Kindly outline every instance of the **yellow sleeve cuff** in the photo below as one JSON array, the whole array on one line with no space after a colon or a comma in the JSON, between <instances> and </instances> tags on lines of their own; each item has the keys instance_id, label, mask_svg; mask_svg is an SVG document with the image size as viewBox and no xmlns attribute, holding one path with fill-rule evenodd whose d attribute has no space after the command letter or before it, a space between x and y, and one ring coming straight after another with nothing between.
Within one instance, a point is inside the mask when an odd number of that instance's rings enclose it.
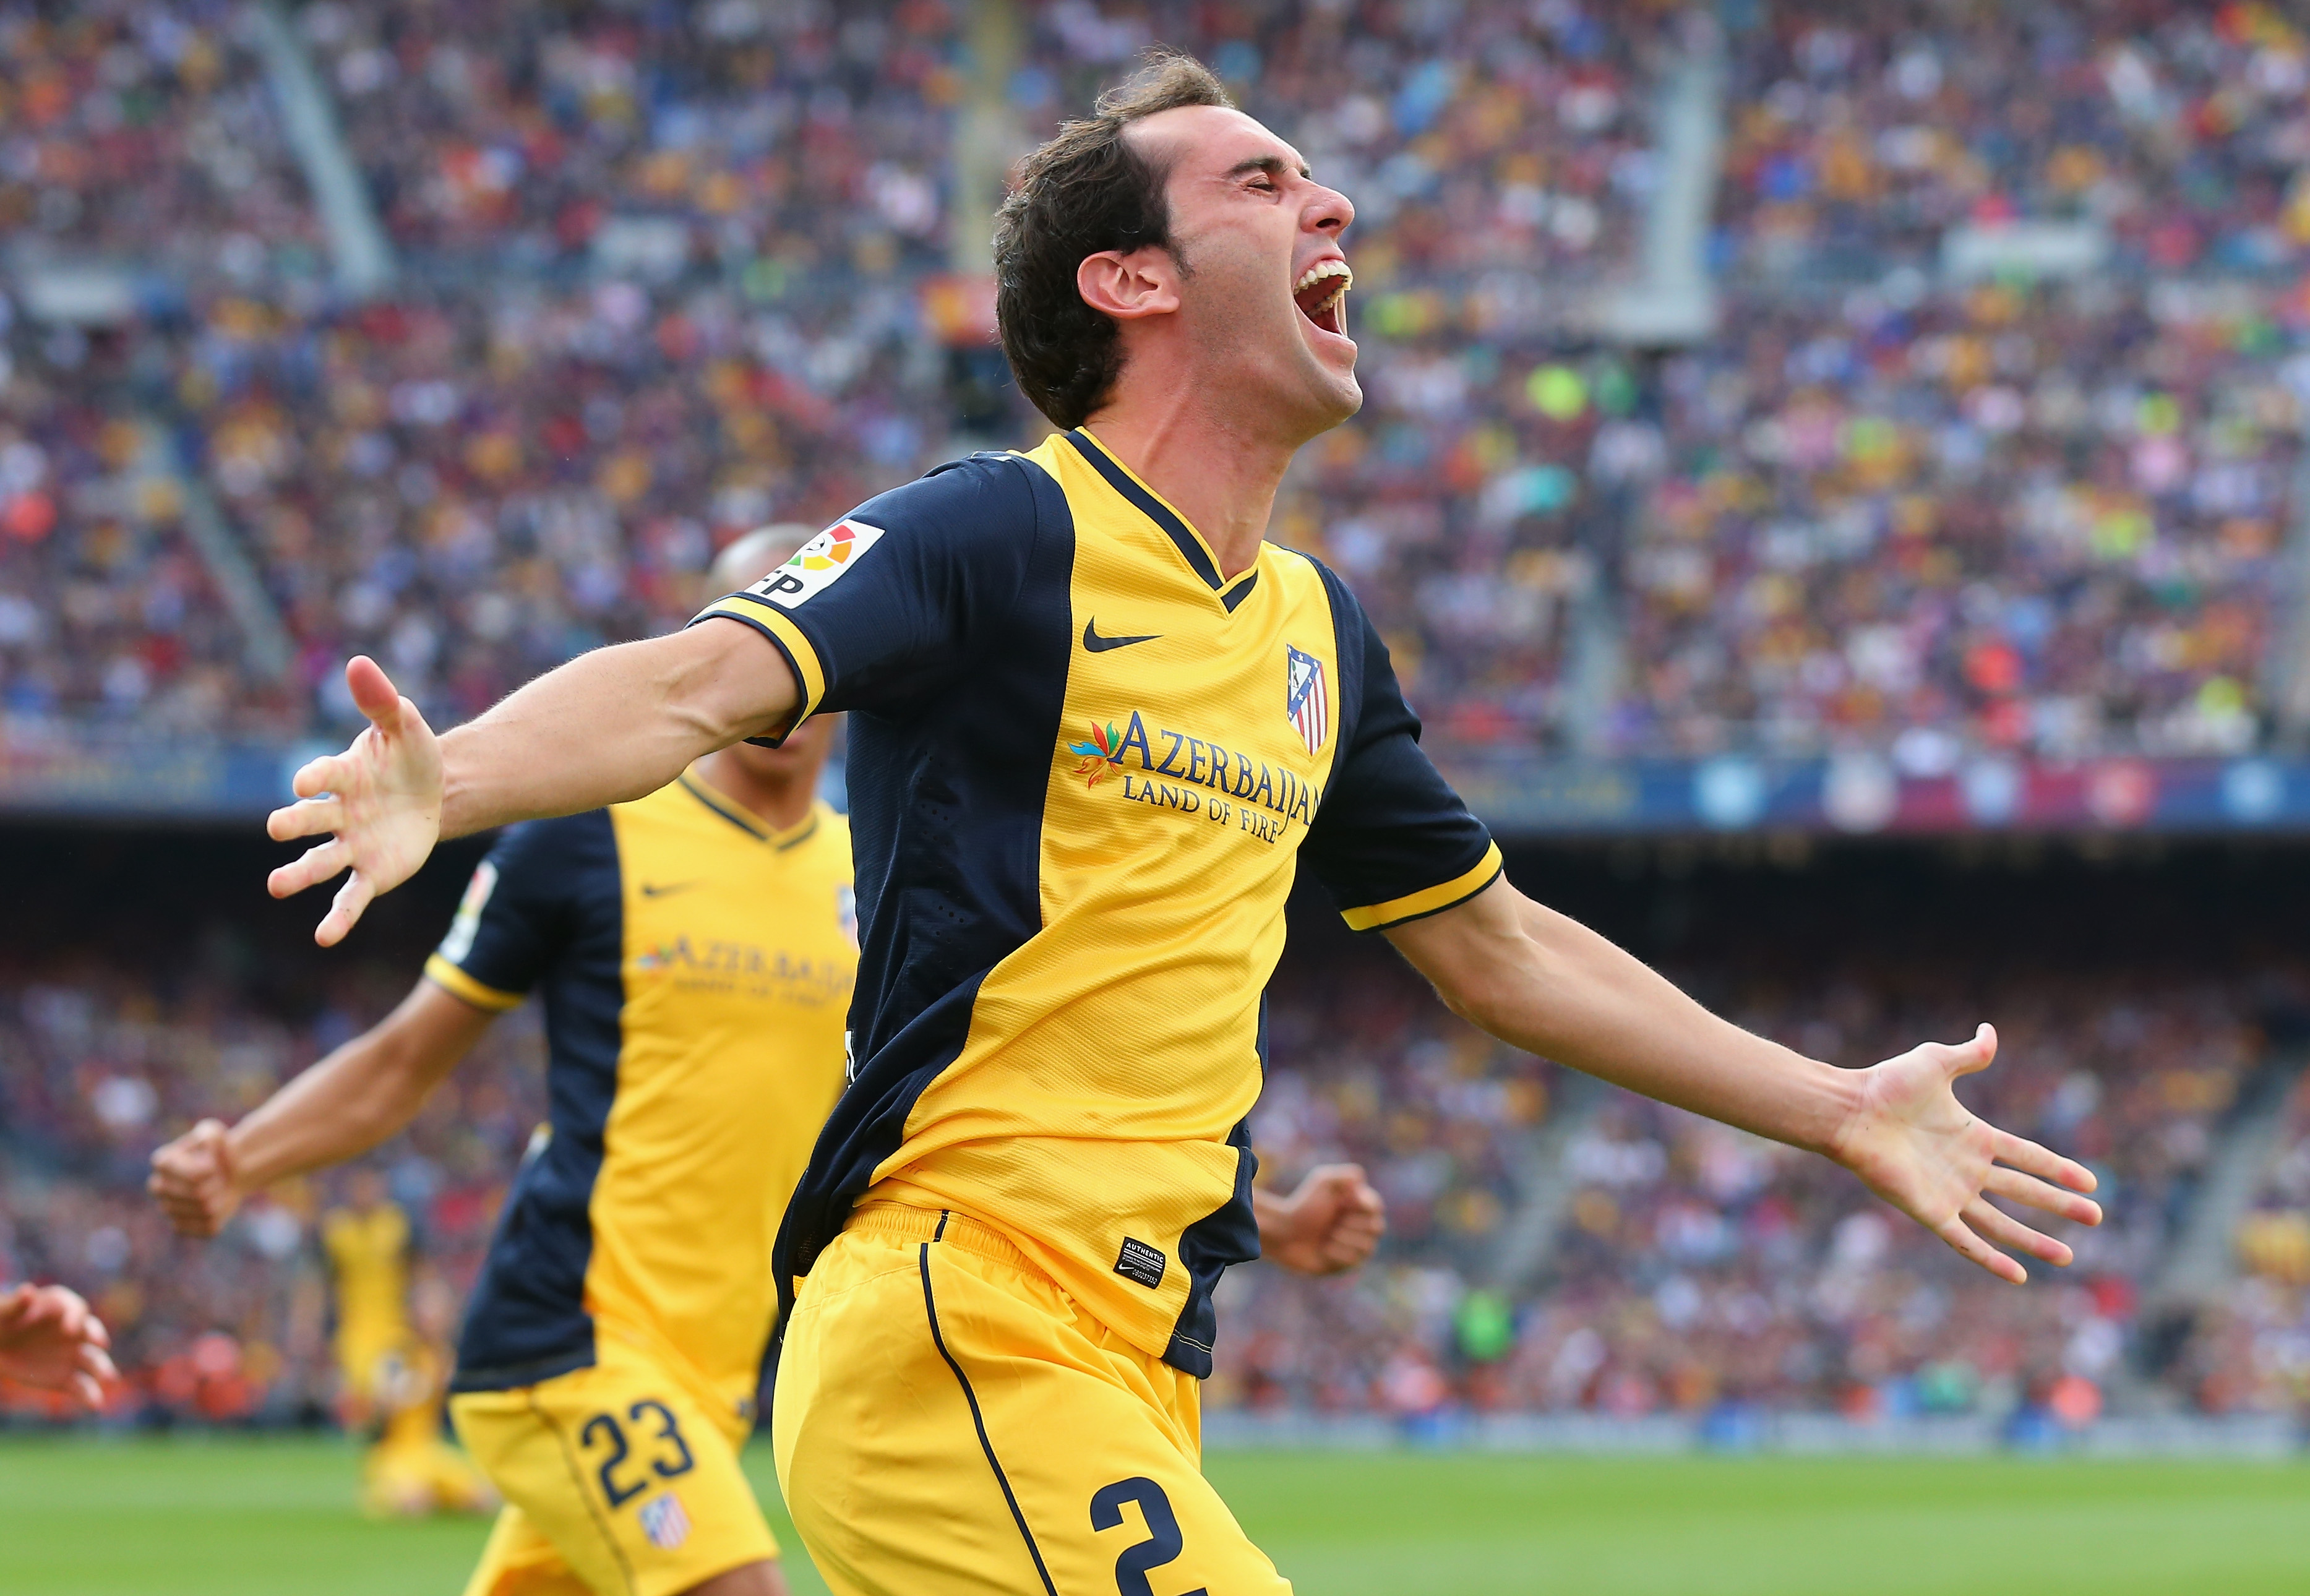
<instances>
[{"instance_id":1,"label":"yellow sleeve cuff","mask_svg":"<svg viewBox=\"0 0 2310 1596\"><path fill-rule=\"evenodd\" d=\"M1378 930L1435 914L1457 906L1484 889L1501 873L1505 864L1496 842L1489 845L1485 855L1474 867L1446 882L1383 903L1343 911L1343 919L1350 929L1359 932Z\"/></svg>"},{"instance_id":2,"label":"yellow sleeve cuff","mask_svg":"<svg viewBox=\"0 0 2310 1596\"><path fill-rule=\"evenodd\" d=\"M770 640L786 658L803 693L803 706L787 728L789 733L815 713L825 693L826 681L823 665L809 639L778 606L751 593L742 592L729 595L705 609L692 622L713 617L729 618L754 628Z\"/></svg>"},{"instance_id":3,"label":"yellow sleeve cuff","mask_svg":"<svg viewBox=\"0 0 2310 1596\"><path fill-rule=\"evenodd\" d=\"M478 981L439 953L430 956L424 967L425 976L455 996L478 1008L492 1013L501 1013L517 1007L524 1000L523 994L506 993Z\"/></svg>"}]
</instances>

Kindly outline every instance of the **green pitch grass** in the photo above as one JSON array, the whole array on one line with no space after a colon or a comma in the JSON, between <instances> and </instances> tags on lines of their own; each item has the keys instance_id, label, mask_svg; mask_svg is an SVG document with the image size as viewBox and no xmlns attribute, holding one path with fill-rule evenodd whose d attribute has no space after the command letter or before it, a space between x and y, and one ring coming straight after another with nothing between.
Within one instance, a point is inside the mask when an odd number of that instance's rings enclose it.
<instances>
[{"instance_id":1,"label":"green pitch grass","mask_svg":"<svg viewBox=\"0 0 2310 1596\"><path fill-rule=\"evenodd\" d=\"M1245 1524L1306 1596L2168 1596L2187 1591L2247 1596L2310 1591L2310 1464L1986 1460L1595 1459L1466 1454L1239 1453L1214 1455L1210 1470ZM357 1456L347 1444L308 1439L102 1440L0 1436L0 1592L9 1596L419 1596L457 1593L483 1536L480 1522L369 1523L352 1511ZM766 1450L748 1459L783 1540L795 1549L775 1492ZM788 1574L798 1596L824 1590L795 1554Z\"/></svg>"}]
</instances>

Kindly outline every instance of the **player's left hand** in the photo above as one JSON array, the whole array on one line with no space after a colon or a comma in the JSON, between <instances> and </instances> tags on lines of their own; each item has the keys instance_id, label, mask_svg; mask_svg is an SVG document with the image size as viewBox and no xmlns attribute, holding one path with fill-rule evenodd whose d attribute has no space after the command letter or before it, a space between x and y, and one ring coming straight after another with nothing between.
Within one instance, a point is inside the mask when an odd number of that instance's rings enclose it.
<instances>
[{"instance_id":1,"label":"player's left hand","mask_svg":"<svg viewBox=\"0 0 2310 1596\"><path fill-rule=\"evenodd\" d=\"M1385 1205L1380 1194L1368 1183L1360 1165L1323 1165L1311 1171L1290 1197L1265 1195L1266 1201L1258 1204L1262 1255L1298 1272L1321 1276L1342 1272L1360 1265L1372 1254L1385 1229Z\"/></svg>"},{"instance_id":2,"label":"player's left hand","mask_svg":"<svg viewBox=\"0 0 2310 1596\"><path fill-rule=\"evenodd\" d=\"M0 1295L0 1377L42 1388L67 1392L92 1411L102 1407L103 1383L119 1377L109 1355L109 1335L104 1325L78 1294L62 1287L22 1285Z\"/></svg>"},{"instance_id":3,"label":"player's left hand","mask_svg":"<svg viewBox=\"0 0 2310 1596\"><path fill-rule=\"evenodd\" d=\"M2097 1177L2083 1166L1980 1120L1957 1100L1953 1080L1987 1067L1996 1054L1994 1028L1984 1023L1970 1041L1955 1046L1929 1042L1861 1072L1861 1098L1826 1150L1873 1190L1984 1270L2015 1284L2027 1281L2027 1270L2001 1246L2061 1266L2072 1261L2071 1247L2013 1219L1987 1201L2000 1196L2084 1225L2099 1224L2101 1209L2081 1194L2096 1189Z\"/></svg>"}]
</instances>

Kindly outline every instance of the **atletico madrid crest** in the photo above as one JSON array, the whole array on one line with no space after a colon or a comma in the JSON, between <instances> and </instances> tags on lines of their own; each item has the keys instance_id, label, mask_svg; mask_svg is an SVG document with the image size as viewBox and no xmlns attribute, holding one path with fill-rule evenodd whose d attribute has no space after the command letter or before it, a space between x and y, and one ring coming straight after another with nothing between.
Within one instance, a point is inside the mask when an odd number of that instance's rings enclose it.
<instances>
[{"instance_id":1,"label":"atletico madrid crest","mask_svg":"<svg viewBox=\"0 0 2310 1596\"><path fill-rule=\"evenodd\" d=\"M1328 735L1331 710L1325 669L1320 660L1287 644L1287 713L1311 755L1318 753Z\"/></svg>"},{"instance_id":2,"label":"atletico madrid crest","mask_svg":"<svg viewBox=\"0 0 2310 1596\"><path fill-rule=\"evenodd\" d=\"M670 1490L641 1505L637 1513L640 1524L650 1543L663 1550L676 1550L687 1540L691 1530L691 1522L678 1497Z\"/></svg>"}]
</instances>

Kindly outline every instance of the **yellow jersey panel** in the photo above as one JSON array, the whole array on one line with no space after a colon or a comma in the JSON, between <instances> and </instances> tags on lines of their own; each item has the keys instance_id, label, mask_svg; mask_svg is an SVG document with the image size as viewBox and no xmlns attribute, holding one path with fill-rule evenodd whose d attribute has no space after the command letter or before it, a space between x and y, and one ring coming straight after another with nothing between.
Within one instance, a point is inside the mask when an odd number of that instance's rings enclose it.
<instances>
[{"instance_id":1,"label":"yellow jersey panel","mask_svg":"<svg viewBox=\"0 0 2310 1596\"><path fill-rule=\"evenodd\" d=\"M522 1388L595 1362L604 1335L644 1348L656 1366L680 1373L701 1402L735 1419L748 1419L778 1301L769 1261L785 1205L842 1082L844 1021L857 965L848 827L822 802L792 830L777 834L694 773L637 802L514 830L493 850L429 970L447 989L491 1006L534 990L545 999L551 1123L521 1168L466 1319L453 1389L464 1392Z\"/></svg>"},{"instance_id":2,"label":"yellow jersey panel","mask_svg":"<svg viewBox=\"0 0 2310 1596\"><path fill-rule=\"evenodd\" d=\"M1337 675L1330 603L1316 568L1301 556L1265 545L1236 606L1198 578L1155 523L1112 493L1072 447L1037 451L1075 506L1071 603L1095 636L1146 636L1145 643L1079 653L1068 673L1061 733L1050 748L1038 874L1043 929L996 967L980 987L962 1053L914 1102L904 1142L877 1174L903 1181L912 1201L984 1215L1105 1319L1159 1352L1169 1346L1194 1282L1180 1249L1189 1227L1229 1206L1248 1159L1229 1139L1258 1098L1262 997L1281 952L1298 846L1328 784L1336 739L1312 747L1284 712L1289 655L1302 645L1320 672Z\"/></svg>"},{"instance_id":3,"label":"yellow jersey panel","mask_svg":"<svg viewBox=\"0 0 2310 1596\"><path fill-rule=\"evenodd\" d=\"M855 973L849 837L843 819L821 803L792 832L769 834L696 778L610 811L624 867L624 1032L603 1163L593 1193L594 1252L585 1289L590 1311L653 1331L731 1403L751 1402L778 1299L769 1259L785 1205L842 1085L844 1023Z\"/></svg>"},{"instance_id":4,"label":"yellow jersey panel","mask_svg":"<svg viewBox=\"0 0 2310 1596\"><path fill-rule=\"evenodd\" d=\"M1244 572L1222 573L1207 542L1093 436L1079 428L1022 455L975 456L862 506L766 579L701 615L751 625L792 661L815 707L853 711L848 768L864 932L853 1031L855 1073L803 1177L778 1245L779 1285L790 1288L868 1196L969 1216L997 1233L1135 1346L1191 1375L1208 1374L1216 1328L1211 1297L1225 1267L1257 1254L1246 1116L1262 1086L1264 990L1283 947L1285 903L1304 859L1357 926L1376 929L1461 903L1499 873L1498 849L1426 759L1380 641L1345 585L1312 559L1268 544Z\"/></svg>"}]
</instances>

